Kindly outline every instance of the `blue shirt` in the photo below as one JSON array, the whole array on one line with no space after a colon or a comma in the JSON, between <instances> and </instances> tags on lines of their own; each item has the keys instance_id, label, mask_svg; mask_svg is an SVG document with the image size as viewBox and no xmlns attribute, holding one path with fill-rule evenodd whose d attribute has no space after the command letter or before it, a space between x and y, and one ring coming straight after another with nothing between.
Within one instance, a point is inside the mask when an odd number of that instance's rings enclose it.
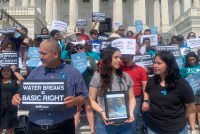
<instances>
[{"instance_id":1,"label":"blue shirt","mask_svg":"<svg viewBox=\"0 0 200 134\"><path fill-rule=\"evenodd\" d=\"M81 73L75 68L73 66L63 63L58 67L56 68L51 70L46 68L42 66L40 66L32 71L28 77L27 79L30 80L37 80L48 79L52 79L52 81L56 79L65 79L67 84L67 96L81 96L85 98L89 97L88 96L88 91L85 84ZM76 112L77 107L72 107L74 108L69 108L65 110L67 111L29 111L29 120L39 125L51 125L59 123L67 119L73 118Z\"/></svg>"},{"instance_id":2,"label":"blue shirt","mask_svg":"<svg viewBox=\"0 0 200 134\"><path fill-rule=\"evenodd\" d=\"M93 52L97 52L100 53L102 42L102 41L98 39L96 40L89 40L89 41L93 46L92 52L93 50Z\"/></svg>"}]
</instances>

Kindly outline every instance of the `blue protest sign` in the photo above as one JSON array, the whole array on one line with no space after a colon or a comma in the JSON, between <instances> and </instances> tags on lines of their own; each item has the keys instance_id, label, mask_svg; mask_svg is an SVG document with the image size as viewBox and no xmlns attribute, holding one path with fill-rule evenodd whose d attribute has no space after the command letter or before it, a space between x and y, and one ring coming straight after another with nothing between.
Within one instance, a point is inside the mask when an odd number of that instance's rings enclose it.
<instances>
[{"instance_id":1,"label":"blue protest sign","mask_svg":"<svg viewBox=\"0 0 200 134\"><path fill-rule=\"evenodd\" d=\"M150 27L151 33L152 34L157 34L157 27L156 26L152 26Z\"/></svg>"},{"instance_id":2,"label":"blue protest sign","mask_svg":"<svg viewBox=\"0 0 200 134\"><path fill-rule=\"evenodd\" d=\"M136 25L136 31L139 32L143 30L143 26L141 25Z\"/></svg>"},{"instance_id":3,"label":"blue protest sign","mask_svg":"<svg viewBox=\"0 0 200 134\"><path fill-rule=\"evenodd\" d=\"M39 52L39 48L37 47L29 47L28 52L28 57L33 58L39 58L40 57Z\"/></svg>"},{"instance_id":4,"label":"blue protest sign","mask_svg":"<svg viewBox=\"0 0 200 134\"><path fill-rule=\"evenodd\" d=\"M82 53L78 53L71 55L72 65L75 67L82 73L87 69L87 60L85 52L80 52Z\"/></svg>"},{"instance_id":5,"label":"blue protest sign","mask_svg":"<svg viewBox=\"0 0 200 134\"><path fill-rule=\"evenodd\" d=\"M29 58L28 62L27 60L27 65L30 67L39 67L37 66L41 65L40 58Z\"/></svg>"},{"instance_id":6,"label":"blue protest sign","mask_svg":"<svg viewBox=\"0 0 200 134\"><path fill-rule=\"evenodd\" d=\"M14 34L15 38L21 37L20 36L22 35L18 32L15 32L15 36Z\"/></svg>"},{"instance_id":7,"label":"blue protest sign","mask_svg":"<svg viewBox=\"0 0 200 134\"><path fill-rule=\"evenodd\" d=\"M143 30L143 25L142 20L136 20L135 23L136 31L139 32Z\"/></svg>"},{"instance_id":8,"label":"blue protest sign","mask_svg":"<svg viewBox=\"0 0 200 134\"><path fill-rule=\"evenodd\" d=\"M135 23L135 25L143 25L142 20L136 20Z\"/></svg>"},{"instance_id":9,"label":"blue protest sign","mask_svg":"<svg viewBox=\"0 0 200 134\"><path fill-rule=\"evenodd\" d=\"M200 74L192 74L192 75L186 78L185 78L189 83L193 90L195 96L200 89Z\"/></svg>"}]
</instances>

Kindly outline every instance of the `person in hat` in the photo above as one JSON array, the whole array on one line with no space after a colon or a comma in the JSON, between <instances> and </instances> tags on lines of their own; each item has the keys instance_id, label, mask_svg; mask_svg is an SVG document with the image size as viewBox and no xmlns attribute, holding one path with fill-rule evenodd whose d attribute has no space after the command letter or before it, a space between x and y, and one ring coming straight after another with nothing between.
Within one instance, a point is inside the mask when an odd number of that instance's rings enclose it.
<instances>
[{"instance_id":1,"label":"person in hat","mask_svg":"<svg viewBox=\"0 0 200 134\"><path fill-rule=\"evenodd\" d=\"M177 37L177 41L180 48L183 47L187 46L185 44L185 43L183 35L178 35Z\"/></svg>"},{"instance_id":2,"label":"person in hat","mask_svg":"<svg viewBox=\"0 0 200 134\"><path fill-rule=\"evenodd\" d=\"M90 56L87 56L87 68L82 74L84 80L87 88L89 91L89 84L95 72L98 68L97 63L96 65L95 59ZM82 110L86 112L88 122L90 127L91 133L92 134L96 133L95 132L94 123L94 116L93 111L91 107L90 101L91 100L87 99L85 105L85 110ZM80 114L82 109L82 105L79 105L77 108L77 112L75 116L75 129L77 133L77 130L80 118ZM85 47L81 44L77 44L75 47L75 49L77 53L84 52L85 52Z\"/></svg>"}]
</instances>

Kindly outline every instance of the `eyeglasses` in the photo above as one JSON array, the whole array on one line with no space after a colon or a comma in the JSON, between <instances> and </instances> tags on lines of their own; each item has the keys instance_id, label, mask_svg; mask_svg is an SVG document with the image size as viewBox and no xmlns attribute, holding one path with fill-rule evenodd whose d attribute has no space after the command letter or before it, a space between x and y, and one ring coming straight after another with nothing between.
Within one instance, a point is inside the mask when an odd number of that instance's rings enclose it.
<instances>
[{"instance_id":1,"label":"eyeglasses","mask_svg":"<svg viewBox=\"0 0 200 134\"><path fill-rule=\"evenodd\" d=\"M97 33L93 33L93 35L99 35Z\"/></svg>"}]
</instances>

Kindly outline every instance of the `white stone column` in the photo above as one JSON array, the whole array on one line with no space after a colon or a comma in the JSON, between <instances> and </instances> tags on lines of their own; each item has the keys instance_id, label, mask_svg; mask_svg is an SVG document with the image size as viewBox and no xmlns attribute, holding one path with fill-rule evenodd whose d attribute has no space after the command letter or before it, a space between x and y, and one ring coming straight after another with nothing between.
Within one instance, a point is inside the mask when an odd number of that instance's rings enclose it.
<instances>
[{"instance_id":1,"label":"white stone column","mask_svg":"<svg viewBox=\"0 0 200 134\"><path fill-rule=\"evenodd\" d=\"M154 3L154 25L158 27L159 29L160 25L160 4L159 0L155 0Z\"/></svg>"},{"instance_id":2,"label":"white stone column","mask_svg":"<svg viewBox=\"0 0 200 134\"><path fill-rule=\"evenodd\" d=\"M46 0L46 18L47 26L49 29L49 31L51 27L50 27L52 23L52 19L53 15L52 11L53 5L53 1L51 0Z\"/></svg>"},{"instance_id":3,"label":"white stone column","mask_svg":"<svg viewBox=\"0 0 200 134\"><path fill-rule=\"evenodd\" d=\"M77 18L78 20L78 12L76 8L74 8L77 4L77 0L70 0L69 11L69 21L70 25L75 25L76 23Z\"/></svg>"},{"instance_id":4,"label":"white stone column","mask_svg":"<svg viewBox=\"0 0 200 134\"><path fill-rule=\"evenodd\" d=\"M61 7L61 1L59 0L57 0L57 19L60 20L61 16L61 11L60 13L61 9L60 11ZM75 6L78 7L78 6L79 5Z\"/></svg>"},{"instance_id":5,"label":"white stone column","mask_svg":"<svg viewBox=\"0 0 200 134\"><path fill-rule=\"evenodd\" d=\"M168 32L170 28L169 25L169 13L168 0L161 0L161 6L162 20L162 32Z\"/></svg>"},{"instance_id":6,"label":"white stone column","mask_svg":"<svg viewBox=\"0 0 200 134\"><path fill-rule=\"evenodd\" d=\"M31 7L35 7L36 5L36 4L35 0L30 0L30 5Z\"/></svg>"},{"instance_id":7,"label":"white stone column","mask_svg":"<svg viewBox=\"0 0 200 134\"><path fill-rule=\"evenodd\" d=\"M117 22L121 22L123 25L123 4L122 0L115 0L115 9L116 7L115 12L115 16L114 21Z\"/></svg>"},{"instance_id":8,"label":"white stone column","mask_svg":"<svg viewBox=\"0 0 200 134\"><path fill-rule=\"evenodd\" d=\"M58 15L57 10L57 0L52 0L53 2L53 10L52 8L53 12L52 11L53 14L53 20L57 20L57 13ZM75 8L75 7L74 6L74 8Z\"/></svg>"},{"instance_id":9,"label":"white stone column","mask_svg":"<svg viewBox=\"0 0 200 134\"><path fill-rule=\"evenodd\" d=\"M200 8L200 1L198 0L194 0L194 7Z\"/></svg>"},{"instance_id":10,"label":"white stone column","mask_svg":"<svg viewBox=\"0 0 200 134\"><path fill-rule=\"evenodd\" d=\"M138 13L139 9L139 0L134 0L133 7L134 11L134 15L133 19L134 17L134 22L140 18L140 14Z\"/></svg>"},{"instance_id":11,"label":"white stone column","mask_svg":"<svg viewBox=\"0 0 200 134\"><path fill-rule=\"evenodd\" d=\"M184 8L184 12L186 12L190 7L191 9L191 0L183 0Z\"/></svg>"},{"instance_id":12,"label":"white stone column","mask_svg":"<svg viewBox=\"0 0 200 134\"><path fill-rule=\"evenodd\" d=\"M142 21L145 28L146 25L146 5L145 0L139 0L139 10L140 18Z\"/></svg>"},{"instance_id":13,"label":"white stone column","mask_svg":"<svg viewBox=\"0 0 200 134\"><path fill-rule=\"evenodd\" d=\"M37 10L41 15L42 13L42 1L41 0L37 0L36 3Z\"/></svg>"},{"instance_id":14,"label":"white stone column","mask_svg":"<svg viewBox=\"0 0 200 134\"><path fill-rule=\"evenodd\" d=\"M22 0L22 7L29 7L29 0Z\"/></svg>"},{"instance_id":15,"label":"white stone column","mask_svg":"<svg viewBox=\"0 0 200 134\"><path fill-rule=\"evenodd\" d=\"M100 12L100 0L93 0L93 12Z\"/></svg>"},{"instance_id":16,"label":"white stone column","mask_svg":"<svg viewBox=\"0 0 200 134\"><path fill-rule=\"evenodd\" d=\"M79 9L74 7L77 7L78 3L77 5L77 0L70 0L69 3L69 23L68 32L73 32L74 28L76 24L76 20L78 19L78 10L76 9Z\"/></svg>"},{"instance_id":17,"label":"white stone column","mask_svg":"<svg viewBox=\"0 0 200 134\"><path fill-rule=\"evenodd\" d=\"M174 20L176 20L180 15L180 5L179 0L175 0L174 5Z\"/></svg>"},{"instance_id":18,"label":"white stone column","mask_svg":"<svg viewBox=\"0 0 200 134\"><path fill-rule=\"evenodd\" d=\"M16 4L16 0L10 0L9 3L9 7L13 7L17 5L14 4Z\"/></svg>"}]
</instances>

